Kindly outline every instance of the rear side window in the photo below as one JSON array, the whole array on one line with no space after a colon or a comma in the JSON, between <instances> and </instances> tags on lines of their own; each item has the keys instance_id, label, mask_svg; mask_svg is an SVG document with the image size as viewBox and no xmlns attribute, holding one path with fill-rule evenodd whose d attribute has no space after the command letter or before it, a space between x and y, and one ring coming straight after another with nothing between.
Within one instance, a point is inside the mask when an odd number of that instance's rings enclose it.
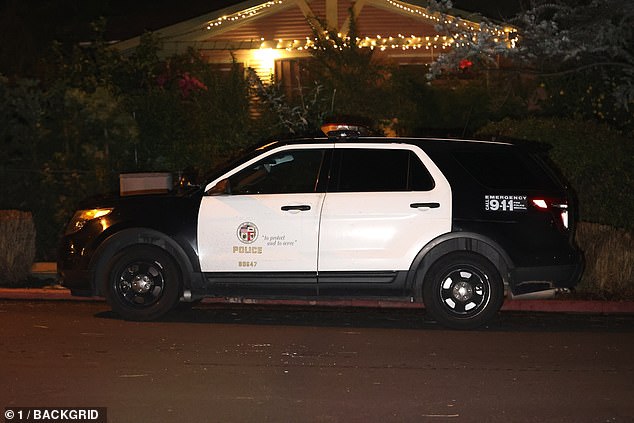
<instances>
[{"instance_id":1,"label":"rear side window","mask_svg":"<svg viewBox=\"0 0 634 423\"><path fill-rule=\"evenodd\" d=\"M431 176L419 158L411 150L397 149L335 149L338 158L334 171L334 191L345 192L375 192L398 191L427 191L433 189L434 182Z\"/></svg>"},{"instance_id":2,"label":"rear side window","mask_svg":"<svg viewBox=\"0 0 634 423\"><path fill-rule=\"evenodd\" d=\"M454 152L453 154L456 159L478 182L484 186L495 189L529 189L546 190L557 189L558 185L544 168L545 164L530 156L510 149L506 151L495 151L491 150Z\"/></svg>"}]
</instances>

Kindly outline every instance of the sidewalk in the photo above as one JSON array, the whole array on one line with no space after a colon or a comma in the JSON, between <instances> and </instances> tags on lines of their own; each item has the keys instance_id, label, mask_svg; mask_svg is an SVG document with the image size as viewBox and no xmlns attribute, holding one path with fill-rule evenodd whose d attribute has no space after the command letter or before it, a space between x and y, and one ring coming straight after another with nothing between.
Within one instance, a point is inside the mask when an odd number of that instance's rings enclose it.
<instances>
[{"instance_id":1,"label":"sidewalk","mask_svg":"<svg viewBox=\"0 0 634 423\"><path fill-rule=\"evenodd\" d=\"M519 311L565 313L618 314L634 314L634 301L613 301L579 300L555 298L543 300L530 300L506 299L502 307L502 311ZM35 263L32 270L33 277L45 280L51 279L51 283L39 288L0 288L0 299L37 301L42 300L99 301L103 301L103 298L93 297L73 297L69 290L56 283L56 270L55 263ZM392 307L409 308L421 308L421 305L406 302L363 300L314 301L310 300L270 300L227 298L209 298L202 301L204 303L238 303L268 305L294 305L303 306L312 305L335 306L370 307L388 308Z\"/></svg>"}]
</instances>

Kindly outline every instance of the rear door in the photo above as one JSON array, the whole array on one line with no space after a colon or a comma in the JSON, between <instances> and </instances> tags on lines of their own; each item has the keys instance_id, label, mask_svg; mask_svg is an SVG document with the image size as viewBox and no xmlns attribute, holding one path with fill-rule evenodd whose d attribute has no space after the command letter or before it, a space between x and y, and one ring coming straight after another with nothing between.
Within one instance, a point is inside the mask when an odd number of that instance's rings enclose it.
<instances>
[{"instance_id":1,"label":"rear door","mask_svg":"<svg viewBox=\"0 0 634 423\"><path fill-rule=\"evenodd\" d=\"M372 279L372 273L378 275L407 271L418 252L431 240L451 230L452 197L449 183L427 155L419 147L403 144L337 144L331 172L331 183L323 207L319 240L319 273L320 293L327 293L329 285L333 292L342 292L334 286L343 283L358 284L373 280L379 284L394 283L390 278L380 277ZM354 278L361 273L365 278Z\"/></svg>"}]
</instances>

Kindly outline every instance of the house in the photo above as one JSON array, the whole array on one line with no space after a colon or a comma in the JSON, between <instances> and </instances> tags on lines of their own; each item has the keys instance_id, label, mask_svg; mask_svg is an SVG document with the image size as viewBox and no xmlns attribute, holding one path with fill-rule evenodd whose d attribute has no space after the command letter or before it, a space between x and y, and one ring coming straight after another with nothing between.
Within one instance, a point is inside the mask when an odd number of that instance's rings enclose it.
<instances>
[{"instance_id":1,"label":"house","mask_svg":"<svg viewBox=\"0 0 634 423\"><path fill-rule=\"evenodd\" d=\"M273 78L285 84L293 84L302 61L311 58L310 51L315 46L315 34L324 34L326 29L335 29L344 40L350 30L351 16L355 17L357 33L356 42L362 47L376 50L373 57L403 66L431 64L442 52L464 45L464 37L476 37L481 28L477 17L456 10L453 15L444 15L430 10L422 0L406 2L397 0L248 0L229 7L163 28L155 32L164 44L162 54L166 57L194 48L213 66L228 68L234 61L245 67L253 68L266 85ZM124 53L133 49L140 43L140 36L114 44L116 48ZM487 27L486 31L495 32L495 36L508 38L511 29L500 27ZM439 23L457 30L454 35L442 35L438 28Z\"/></svg>"}]
</instances>

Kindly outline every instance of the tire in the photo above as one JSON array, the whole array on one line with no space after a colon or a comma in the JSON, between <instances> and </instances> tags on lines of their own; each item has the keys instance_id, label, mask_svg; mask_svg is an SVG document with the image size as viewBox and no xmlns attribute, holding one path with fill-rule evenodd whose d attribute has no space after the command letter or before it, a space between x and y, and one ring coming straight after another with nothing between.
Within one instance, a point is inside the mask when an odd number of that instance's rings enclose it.
<instances>
[{"instance_id":1,"label":"tire","mask_svg":"<svg viewBox=\"0 0 634 423\"><path fill-rule=\"evenodd\" d=\"M491 262L482 256L468 252L457 252L443 256L431 266L425 277L423 288L423 300L428 313L443 325L455 329L473 329L481 326L490 321L500 308L503 301L504 291L503 282L497 269Z\"/></svg>"},{"instance_id":2,"label":"tire","mask_svg":"<svg viewBox=\"0 0 634 423\"><path fill-rule=\"evenodd\" d=\"M180 296L180 281L178 268L173 258L166 252L160 248L148 245L135 245L127 248L116 254L111 260L108 267L106 297L113 310L126 320L143 321L153 320L162 316L172 309L178 301Z\"/></svg>"}]
</instances>

